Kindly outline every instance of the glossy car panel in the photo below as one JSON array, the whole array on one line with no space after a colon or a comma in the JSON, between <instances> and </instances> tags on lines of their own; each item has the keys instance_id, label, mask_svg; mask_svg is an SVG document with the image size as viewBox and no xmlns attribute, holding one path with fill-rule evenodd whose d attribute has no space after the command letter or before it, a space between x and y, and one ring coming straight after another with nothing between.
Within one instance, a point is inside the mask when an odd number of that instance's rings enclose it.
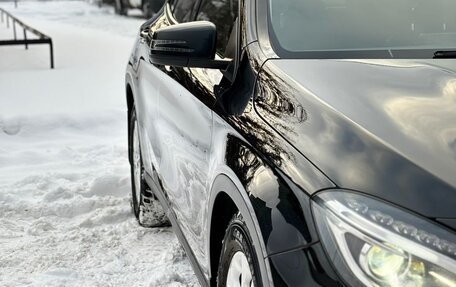
<instances>
[{"instance_id":1,"label":"glossy car panel","mask_svg":"<svg viewBox=\"0 0 456 287\"><path fill-rule=\"evenodd\" d=\"M342 286L333 270L329 261L327 261L320 243L315 243L311 247L304 249L294 250L276 255L270 257L271 267L275 280L275 286L322 286L333 287Z\"/></svg>"},{"instance_id":2,"label":"glossy car panel","mask_svg":"<svg viewBox=\"0 0 456 287\"><path fill-rule=\"evenodd\" d=\"M455 60L449 60L443 65L412 61L376 61L276 60L267 62L260 76L260 91L255 103L256 108L265 121L273 123L275 129L305 155L340 187L359 190L396 203L428 217L454 218L456 202L455 187L456 154L453 146L456 139L456 103L455 99L456 83Z\"/></svg>"},{"instance_id":3,"label":"glossy car panel","mask_svg":"<svg viewBox=\"0 0 456 287\"><path fill-rule=\"evenodd\" d=\"M140 135L148 185L163 205L188 255L202 286L215 286L221 244L227 221L239 210L246 220L260 264L262 286L341 286L341 280L333 269L332 259L324 253L311 210L312 197L321 191L342 188L370 194L412 210L454 230L455 182L455 119L456 70L454 60L430 61L292 60L278 59L269 43L265 1L243 0L240 4L240 31L232 66L227 71L154 65L150 59L150 42L156 30L178 23L173 14L171 2L165 5L164 10L142 26L126 72L129 109L136 107L141 131ZM197 11L193 10L189 19L196 19Z\"/></svg>"}]
</instances>

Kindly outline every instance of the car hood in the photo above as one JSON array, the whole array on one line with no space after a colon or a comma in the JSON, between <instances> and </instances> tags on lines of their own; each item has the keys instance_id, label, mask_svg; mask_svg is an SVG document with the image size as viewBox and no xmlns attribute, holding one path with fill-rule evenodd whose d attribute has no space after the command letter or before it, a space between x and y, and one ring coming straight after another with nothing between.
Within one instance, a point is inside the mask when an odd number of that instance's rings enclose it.
<instances>
[{"instance_id":1,"label":"car hood","mask_svg":"<svg viewBox=\"0 0 456 287\"><path fill-rule=\"evenodd\" d=\"M326 117L326 121L346 122L349 130L358 130L356 137L369 139L377 151L369 156L375 159L385 151L385 157L401 158L401 166L406 162L421 172L414 172L415 175L427 174L436 180L427 181L426 185L430 188L445 189L442 195L449 196L448 190L452 190L450 198L437 198L455 203L456 191L456 60L439 60L272 60L270 64L287 76L288 80L301 87L301 93L308 96L295 97L297 101L307 110L308 118L302 125L299 133L300 139L290 141L306 156L308 150L319 150L311 147L310 142L319 146L319 140L307 138L305 126L312 126L316 120L325 121L324 116L318 114L318 109L312 110L312 106L320 105L320 110L327 110L331 116ZM309 158L338 185L350 188L364 188L348 178L324 162L317 153L310 151ZM388 171L383 171L379 168L372 173L384 173L383 181L394 177L396 182L391 188L406 190L407 181L393 174L394 166L383 165ZM455 211L433 212L427 209L427 216L456 216ZM320 150L336 157L341 153L335 145L330 148ZM341 133L339 144L346 145L347 132ZM308 97L313 97L318 104L309 102ZM332 159L331 164L340 165ZM395 198L393 193L388 199ZM375 189L370 186L365 189ZM353 155L357 154L356 148Z\"/></svg>"}]
</instances>

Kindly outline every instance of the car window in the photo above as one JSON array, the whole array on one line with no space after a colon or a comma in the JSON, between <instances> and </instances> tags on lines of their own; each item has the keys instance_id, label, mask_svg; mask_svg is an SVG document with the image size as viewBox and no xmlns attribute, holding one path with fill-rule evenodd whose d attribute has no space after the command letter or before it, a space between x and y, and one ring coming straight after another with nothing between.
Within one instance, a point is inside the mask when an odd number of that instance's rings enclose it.
<instances>
[{"instance_id":1,"label":"car window","mask_svg":"<svg viewBox=\"0 0 456 287\"><path fill-rule=\"evenodd\" d=\"M200 7L197 17L197 20L204 20L209 21L215 24L217 28L217 52L220 56L224 55L227 44L230 37L233 26L238 14L239 0L203 0Z\"/></svg>"},{"instance_id":2,"label":"car window","mask_svg":"<svg viewBox=\"0 0 456 287\"><path fill-rule=\"evenodd\" d=\"M451 49L456 47L456 1L451 0L312 0L269 0L269 17L273 33L280 47L290 52L311 51L351 50L414 49Z\"/></svg>"},{"instance_id":3,"label":"car window","mask_svg":"<svg viewBox=\"0 0 456 287\"><path fill-rule=\"evenodd\" d=\"M193 20L192 17L192 13L198 1L196 0L175 0L171 2L171 6L174 16L174 17L179 23L183 23L188 22Z\"/></svg>"}]
</instances>

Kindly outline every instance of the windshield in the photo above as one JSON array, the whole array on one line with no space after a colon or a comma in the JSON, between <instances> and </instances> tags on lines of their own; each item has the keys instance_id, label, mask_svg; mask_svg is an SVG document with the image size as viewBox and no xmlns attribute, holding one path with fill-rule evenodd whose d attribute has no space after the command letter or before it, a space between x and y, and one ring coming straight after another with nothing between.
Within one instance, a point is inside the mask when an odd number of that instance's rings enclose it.
<instances>
[{"instance_id":1,"label":"windshield","mask_svg":"<svg viewBox=\"0 0 456 287\"><path fill-rule=\"evenodd\" d=\"M287 54L314 51L359 51L380 50L387 51L390 56L394 58L395 50L407 50L426 49L439 50L456 48L456 0L269 0L269 6L271 39L275 49Z\"/></svg>"}]
</instances>

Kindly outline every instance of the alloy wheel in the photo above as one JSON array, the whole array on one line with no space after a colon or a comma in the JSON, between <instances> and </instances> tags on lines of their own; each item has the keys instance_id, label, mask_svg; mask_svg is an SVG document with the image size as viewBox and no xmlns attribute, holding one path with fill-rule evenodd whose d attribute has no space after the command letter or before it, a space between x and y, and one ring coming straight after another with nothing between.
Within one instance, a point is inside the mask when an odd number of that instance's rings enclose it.
<instances>
[{"instance_id":1,"label":"alloy wheel","mask_svg":"<svg viewBox=\"0 0 456 287\"><path fill-rule=\"evenodd\" d=\"M246 256L242 251L237 251L234 255L231 260L230 265L228 271L226 286L229 287L252 287L254 286L253 282L253 278L249 263Z\"/></svg>"}]
</instances>

